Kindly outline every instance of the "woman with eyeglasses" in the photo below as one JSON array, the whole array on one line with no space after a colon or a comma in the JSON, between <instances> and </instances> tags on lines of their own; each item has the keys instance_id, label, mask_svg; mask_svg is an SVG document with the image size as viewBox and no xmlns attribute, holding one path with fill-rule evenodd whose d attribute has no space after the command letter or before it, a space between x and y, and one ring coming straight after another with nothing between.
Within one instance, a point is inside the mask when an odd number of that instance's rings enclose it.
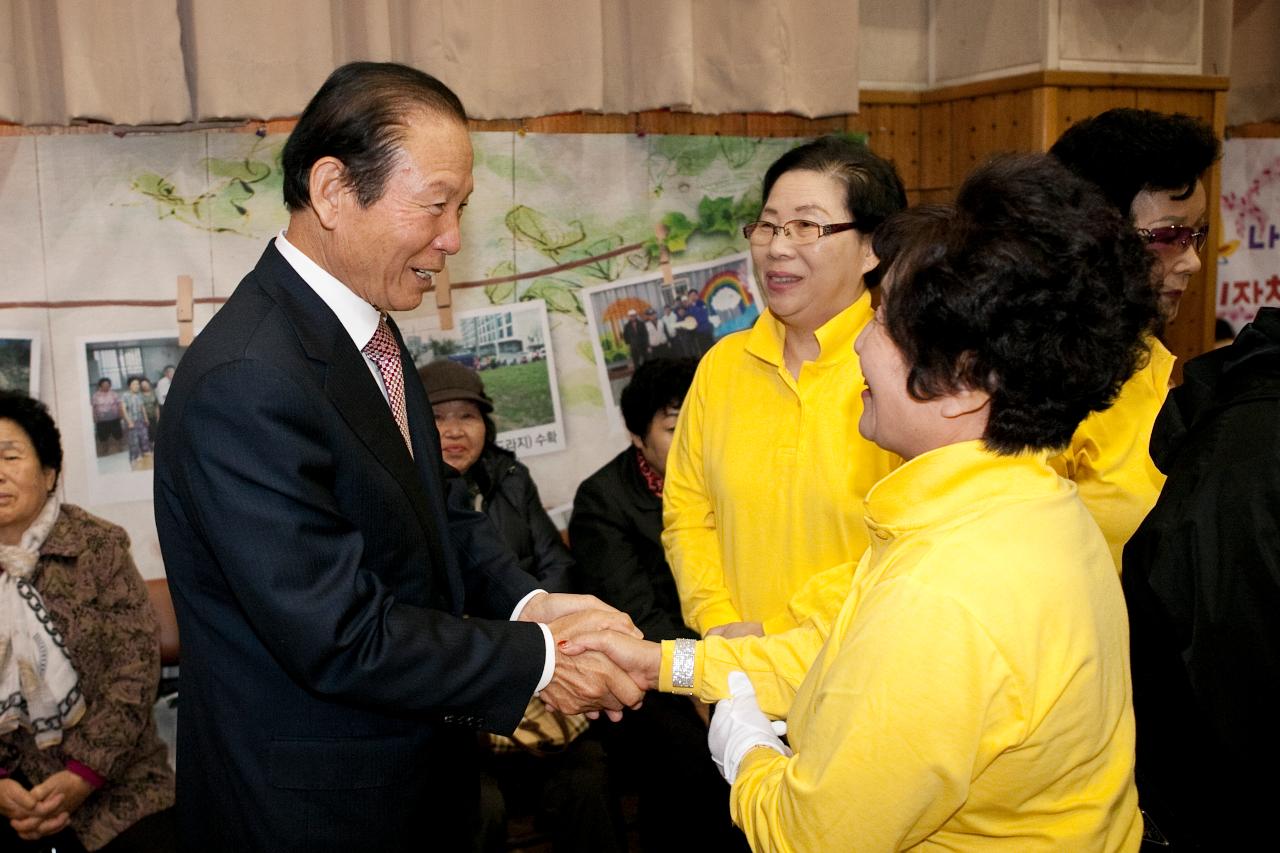
<instances>
[{"instance_id":1,"label":"woman with eyeglasses","mask_svg":"<svg viewBox=\"0 0 1280 853\"><path fill-rule=\"evenodd\" d=\"M1095 183L1114 206L1128 216L1152 254L1155 287L1164 321L1173 319L1192 276L1201 269L1200 255L1208 236L1208 200L1202 178L1220 155L1220 144L1208 124L1186 115L1122 108L1105 112L1071 126L1052 147L1050 152L1075 173ZM1077 482L1082 499L1102 528L1119 569L1123 547L1155 503L1165 479L1150 458L1148 449L1154 420L1167 395L1175 358L1154 334L1148 338L1148 364L1129 380L1115 404L1107 411L1094 414L1081 425L1067 451L1053 461L1059 473Z\"/></svg>"},{"instance_id":2,"label":"woman with eyeglasses","mask_svg":"<svg viewBox=\"0 0 1280 853\"><path fill-rule=\"evenodd\" d=\"M861 521L863 496L898 460L859 435L861 373L852 343L873 316L869 288L877 282L878 264L870 236L882 221L905 206L905 190L892 164L850 139L832 136L810 142L783 155L765 174L760 219L743 228L768 308L751 329L725 337L704 356L683 407L669 459L664 489L664 546L677 583L685 622L698 633L731 636L781 631L801 623L810 610L843 600L849 578L847 570L812 576L861 555L868 539Z\"/></svg>"}]
</instances>

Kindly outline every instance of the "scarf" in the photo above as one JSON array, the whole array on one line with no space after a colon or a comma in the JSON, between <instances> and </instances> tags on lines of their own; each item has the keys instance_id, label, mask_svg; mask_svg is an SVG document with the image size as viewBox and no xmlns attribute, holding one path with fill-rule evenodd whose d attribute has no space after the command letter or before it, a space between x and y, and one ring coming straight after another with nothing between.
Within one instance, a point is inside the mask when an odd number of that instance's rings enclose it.
<instances>
[{"instance_id":1,"label":"scarf","mask_svg":"<svg viewBox=\"0 0 1280 853\"><path fill-rule=\"evenodd\" d=\"M62 730L76 724L84 714L85 703L77 674L66 653L65 643L39 593L28 580L38 563L40 549L51 532L60 512L60 500L52 494L37 517L23 534L18 545L0 545L0 721L0 735L20 727L33 733L37 748L46 749L62 742Z\"/></svg>"},{"instance_id":2,"label":"scarf","mask_svg":"<svg viewBox=\"0 0 1280 853\"><path fill-rule=\"evenodd\" d=\"M636 447L635 456L639 470L649 491L660 500L663 496L664 477L651 467L640 450Z\"/></svg>"}]
</instances>

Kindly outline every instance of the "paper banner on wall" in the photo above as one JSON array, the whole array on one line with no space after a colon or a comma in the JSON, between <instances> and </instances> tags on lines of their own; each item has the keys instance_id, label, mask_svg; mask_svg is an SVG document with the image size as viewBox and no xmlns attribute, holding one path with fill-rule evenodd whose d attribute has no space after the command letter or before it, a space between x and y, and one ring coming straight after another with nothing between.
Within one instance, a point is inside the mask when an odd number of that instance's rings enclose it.
<instances>
[{"instance_id":1,"label":"paper banner on wall","mask_svg":"<svg viewBox=\"0 0 1280 853\"><path fill-rule=\"evenodd\" d=\"M755 283L749 253L741 253L702 263L674 267L671 286L665 284L660 270L583 290L584 300L601 391L614 430L624 430L619 404L621 393L637 368L650 359L662 357L685 357L699 359L715 342L727 335L750 327L760 315L762 303Z\"/></svg>"},{"instance_id":2,"label":"paper banner on wall","mask_svg":"<svg viewBox=\"0 0 1280 853\"><path fill-rule=\"evenodd\" d=\"M184 351L172 329L161 332L139 332L79 338L76 349L82 383L80 394L82 405L79 425L85 449L89 503L113 503L151 500L154 441L168 386L168 372L178 364Z\"/></svg>"},{"instance_id":3,"label":"paper banner on wall","mask_svg":"<svg viewBox=\"0 0 1280 853\"><path fill-rule=\"evenodd\" d=\"M1230 323L1235 332L1252 320L1260 307L1280 307L1280 139L1234 139L1226 141L1221 168L1222 181L1221 215L1222 229L1215 314Z\"/></svg>"},{"instance_id":4,"label":"paper banner on wall","mask_svg":"<svg viewBox=\"0 0 1280 853\"><path fill-rule=\"evenodd\" d=\"M497 444L523 457L563 450L566 445L562 412L545 302L538 300L523 302L455 313L454 329L440 330L437 316L406 320L399 326L415 365L421 367L437 359L448 359L478 370L487 394L494 402L493 416L497 430Z\"/></svg>"},{"instance_id":5,"label":"paper banner on wall","mask_svg":"<svg viewBox=\"0 0 1280 853\"><path fill-rule=\"evenodd\" d=\"M11 330L0 329L0 390L22 391L32 398L39 398L41 343L40 333L33 331Z\"/></svg>"}]
</instances>

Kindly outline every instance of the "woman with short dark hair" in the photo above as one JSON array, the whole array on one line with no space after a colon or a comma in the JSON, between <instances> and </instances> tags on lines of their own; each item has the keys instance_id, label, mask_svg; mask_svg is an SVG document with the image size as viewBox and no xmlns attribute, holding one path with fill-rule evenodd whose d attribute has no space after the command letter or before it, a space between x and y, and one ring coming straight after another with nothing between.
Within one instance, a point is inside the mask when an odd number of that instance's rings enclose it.
<instances>
[{"instance_id":1,"label":"woman with short dark hair","mask_svg":"<svg viewBox=\"0 0 1280 853\"><path fill-rule=\"evenodd\" d=\"M59 432L44 404L20 394L0 391L0 625L0 696L9 698L0 710L0 813L7 819L0 829L0 848L126 851L170 851L177 848L173 822L174 778L151 715L159 678L159 630L145 586L132 561L127 534L118 527L60 500L54 489L63 463ZM22 847L17 837L32 843Z\"/></svg>"},{"instance_id":2,"label":"woman with short dark hair","mask_svg":"<svg viewBox=\"0 0 1280 853\"><path fill-rule=\"evenodd\" d=\"M701 634L780 633L803 622L808 613L838 607L849 580L845 573L824 571L857 558L867 544L859 513L865 492L897 463L893 457L857 435L859 363L851 343L872 317L871 292L880 272L871 237L882 221L906 205L905 189L893 165L858 141L829 135L784 153L765 173L759 220L744 225L755 272L769 307L750 329L724 337L704 355L682 410L665 478L663 543L679 590L685 623Z\"/></svg>"},{"instance_id":3,"label":"woman with short dark hair","mask_svg":"<svg viewBox=\"0 0 1280 853\"><path fill-rule=\"evenodd\" d=\"M1148 453L1154 420L1168 394L1175 358L1156 336L1166 322L1173 319L1192 276L1202 268L1199 255L1208 238L1209 207L1203 177L1220 155L1221 145L1208 124L1190 116L1119 107L1080 121L1066 130L1049 152L1074 172L1095 184L1134 228L1149 249L1153 263L1152 286L1159 300L1160 316L1148 334L1146 365L1132 376L1112 407L1087 418L1065 451L1053 459L1055 469L1078 484L1082 498L1106 536L1119 570L1123 547L1155 503L1165 480Z\"/></svg>"}]
</instances>

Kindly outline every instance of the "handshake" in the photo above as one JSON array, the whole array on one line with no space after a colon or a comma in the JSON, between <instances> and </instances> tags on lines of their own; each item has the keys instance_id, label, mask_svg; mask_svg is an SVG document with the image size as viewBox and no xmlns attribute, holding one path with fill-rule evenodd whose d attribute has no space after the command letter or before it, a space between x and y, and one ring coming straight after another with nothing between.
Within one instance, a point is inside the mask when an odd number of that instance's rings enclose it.
<instances>
[{"instance_id":1,"label":"handshake","mask_svg":"<svg viewBox=\"0 0 1280 853\"><path fill-rule=\"evenodd\" d=\"M567 714L586 713L593 718L602 710L614 721L620 720L624 708L639 708L646 691L657 687L661 655L659 643L646 641L628 616L590 595L544 594L531 598L519 616L520 620L548 624L555 644L555 670L551 681L539 694L545 704L557 711Z\"/></svg>"}]
</instances>

